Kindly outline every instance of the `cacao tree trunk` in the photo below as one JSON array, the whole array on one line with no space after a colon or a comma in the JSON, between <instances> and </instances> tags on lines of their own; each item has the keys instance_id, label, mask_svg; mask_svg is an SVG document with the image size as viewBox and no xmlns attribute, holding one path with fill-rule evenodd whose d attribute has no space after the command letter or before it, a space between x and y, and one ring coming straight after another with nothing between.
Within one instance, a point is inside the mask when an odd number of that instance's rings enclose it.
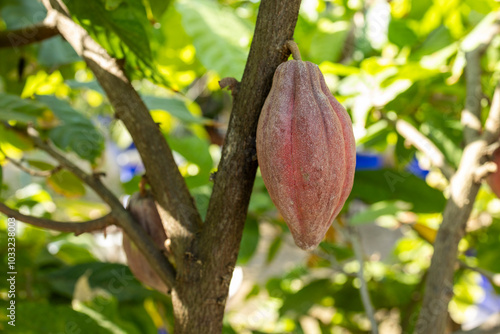
<instances>
[{"instance_id":1,"label":"cacao tree trunk","mask_svg":"<svg viewBox=\"0 0 500 334\"><path fill-rule=\"evenodd\" d=\"M172 293L175 321L175 334L222 333L222 323L229 285L236 262L244 224L257 167L255 141L258 118L266 97L271 87L273 74L277 67L288 58L289 52L285 46L286 41L292 39L301 1L261 0L254 36L244 74L241 82L234 93L233 108L221 159L214 183L214 187L203 228L185 255L183 271L177 273L177 283Z\"/></svg>"}]
</instances>

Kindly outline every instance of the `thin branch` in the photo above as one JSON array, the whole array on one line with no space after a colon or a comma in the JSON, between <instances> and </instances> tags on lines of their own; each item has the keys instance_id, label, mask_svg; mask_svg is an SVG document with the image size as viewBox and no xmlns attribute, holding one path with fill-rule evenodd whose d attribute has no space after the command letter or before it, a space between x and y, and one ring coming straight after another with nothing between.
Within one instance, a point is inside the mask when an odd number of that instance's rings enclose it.
<instances>
[{"instance_id":1,"label":"thin branch","mask_svg":"<svg viewBox=\"0 0 500 334\"><path fill-rule=\"evenodd\" d=\"M482 275L489 280L490 283L495 286L500 286L498 283L498 279L494 276L500 275L478 267L471 266L467 264L462 260L458 259L458 263L462 268L477 272L478 273Z\"/></svg>"},{"instance_id":2,"label":"thin branch","mask_svg":"<svg viewBox=\"0 0 500 334\"><path fill-rule=\"evenodd\" d=\"M426 155L435 167L439 168L445 177L450 180L454 173L454 168L447 163L444 155L434 143L426 137L412 125L405 120L399 119L393 121L385 117L388 120L394 124L397 132L417 149Z\"/></svg>"},{"instance_id":3,"label":"thin branch","mask_svg":"<svg viewBox=\"0 0 500 334\"><path fill-rule=\"evenodd\" d=\"M40 23L27 27L15 30L8 31L4 31L0 32L0 48L15 48L38 42L42 41L49 38L59 35L58 31L55 27L46 25L45 23Z\"/></svg>"},{"instance_id":4,"label":"thin branch","mask_svg":"<svg viewBox=\"0 0 500 334\"><path fill-rule=\"evenodd\" d=\"M359 264L359 269L357 273L357 276L360 281L360 292L363 305L367 316L371 323L372 333L374 334L378 334L378 325L375 319L374 310L373 304L372 304L367 285L367 283L364 277L364 263L363 252L359 237L359 233L355 227L349 226L347 229L347 235L350 241L353 248L354 253Z\"/></svg>"},{"instance_id":5,"label":"thin branch","mask_svg":"<svg viewBox=\"0 0 500 334\"><path fill-rule=\"evenodd\" d=\"M98 176L94 175L88 174L75 164L61 154L48 143L39 138L38 134L34 128L28 127L27 135L31 138L35 146L41 149L47 153L60 163L60 165L77 176L81 180L90 187L110 206L113 216L117 223L125 232L135 244L141 252L143 252L153 268L167 285L171 287L175 284L175 270L171 264L154 244L149 236L133 218L123 206L117 197L103 184Z\"/></svg>"},{"instance_id":6,"label":"thin branch","mask_svg":"<svg viewBox=\"0 0 500 334\"><path fill-rule=\"evenodd\" d=\"M458 250L458 245L465 233L466 225L471 213L480 185L476 180L475 171L481 167L484 157L488 150L488 146L499 138L494 136L499 134L500 129L494 127L500 124L500 113L498 109L498 97L493 101L487 121L488 129L480 136L476 126L477 110L480 114L480 100L477 95L477 87L473 87L467 82L467 104L462 120L464 127L464 139L466 143L458 170L451 180L450 185L450 195L443 214L443 220L438 231L434 244L434 251L427 279L423 303L415 329L416 334L441 334L445 331L448 307L449 302L453 295L453 279ZM479 77L481 72L474 69L476 59L472 59L472 63L466 66L472 66L466 79L475 83L480 82L480 78L473 78L472 73ZM483 42L477 49L485 48ZM498 96L498 89L494 94ZM476 105L472 106L473 101Z\"/></svg>"},{"instance_id":7,"label":"thin branch","mask_svg":"<svg viewBox=\"0 0 500 334\"><path fill-rule=\"evenodd\" d=\"M38 227L63 232L72 232L76 235L103 229L110 225L116 225L117 222L114 216L110 213L100 218L93 220L82 222L63 222L57 221L25 215L16 210L10 208L6 205L0 202L0 211L8 217L11 217L28 224Z\"/></svg>"},{"instance_id":8,"label":"thin branch","mask_svg":"<svg viewBox=\"0 0 500 334\"><path fill-rule=\"evenodd\" d=\"M146 173L154 196L159 205L159 210L166 227L166 231L172 243L172 250L175 256L179 273L185 272L182 268L186 254L202 224L201 218L196 208L183 178L179 171L169 147L163 135L151 116L144 103L129 81L118 60L113 58L96 42L92 39L84 29L72 20L63 2L59 0L42 0L48 12L45 22L50 25L57 27L60 33L85 61L106 93L109 100L115 111L116 117L122 120L132 137L146 169Z\"/></svg>"},{"instance_id":9,"label":"thin branch","mask_svg":"<svg viewBox=\"0 0 500 334\"><path fill-rule=\"evenodd\" d=\"M18 161L10 157L0 148L0 152L5 158L19 169L24 172L32 176L43 177L48 177L52 175L61 170L61 166L58 166L50 170L44 170L46 171L39 170L35 170L27 167L22 164L21 161Z\"/></svg>"}]
</instances>

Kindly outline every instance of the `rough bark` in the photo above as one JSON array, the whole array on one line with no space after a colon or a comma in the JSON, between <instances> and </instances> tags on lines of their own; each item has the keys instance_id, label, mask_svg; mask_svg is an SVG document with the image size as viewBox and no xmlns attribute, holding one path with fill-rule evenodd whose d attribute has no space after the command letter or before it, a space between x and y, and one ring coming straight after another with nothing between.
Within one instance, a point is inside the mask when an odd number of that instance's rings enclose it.
<instances>
[{"instance_id":1,"label":"rough bark","mask_svg":"<svg viewBox=\"0 0 500 334\"><path fill-rule=\"evenodd\" d=\"M228 293L229 284L236 261L249 202L257 167L255 141L258 118L266 97L271 87L273 74L278 65L287 59L289 54L285 46L286 41L292 38L300 5L300 0L284 2L277 0L263 0L260 6L253 40L244 74L235 97L227 135L210 202L205 223L197 249L193 251L191 262L200 264L197 269L195 265L186 280L179 283L173 294L174 311L177 321L175 325L175 333L220 333L225 304Z\"/></svg>"}]
</instances>

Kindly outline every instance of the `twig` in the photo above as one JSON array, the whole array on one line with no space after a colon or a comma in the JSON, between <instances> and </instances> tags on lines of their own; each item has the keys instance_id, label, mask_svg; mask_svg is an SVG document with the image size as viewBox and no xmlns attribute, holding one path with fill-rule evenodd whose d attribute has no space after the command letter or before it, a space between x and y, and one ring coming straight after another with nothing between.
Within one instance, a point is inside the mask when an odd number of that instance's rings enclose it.
<instances>
[{"instance_id":1,"label":"twig","mask_svg":"<svg viewBox=\"0 0 500 334\"><path fill-rule=\"evenodd\" d=\"M351 226L347 227L348 235L354 251L356 258L359 263L359 270L357 274L358 278L360 281L360 292L363 305L367 316L370 320L373 334L378 334L378 325L375 319L374 310L373 304L372 304L367 285L367 283L364 277L364 265L363 252L359 237L359 234L356 227Z\"/></svg>"},{"instance_id":2,"label":"twig","mask_svg":"<svg viewBox=\"0 0 500 334\"><path fill-rule=\"evenodd\" d=\"M462 268L477 272L485 277L489 280L491 284L496 286L500 286L498 282L498 278L495 278L496 275L499 275L484 269L476 267L471 266L467 264L462 260L458 259L458 263Z\"/></svg>"},{"instance_id":3,"label":"twig","mask_svg":"<svg viewBox=\"0 0 500 334\"><path fill-rule=\"evenodd\" d=\"M0 203L0 211L7 216L37 227L49 229L64 232L72 232L78 235L86 232L90 232L103 229L110 225L116 225L117 222L114 216L110 213L100 218L93 220L82 222L63 222L42 218L25 215L9 207L3 203Z\"/></svg>"},{"instance_id":4,"label":"twig","mask_svg":"<svg viewBox=\"0 0 500 334\"><path fill-rule=\"evenodd\" d=\"M61 170L61 166L57 166L54 168L50 170L43 171L37 170L32 169L25 166L19 161L16 160L6 155L6 154L0 147L0 153L10 162L22 171L32 176L43 177L47 177L52 175Z\"/></svg>"},{"instance_id":5,"label":"twig","mask_svg":"<svg viewBox=\"0 0 500 334\"><path fill-rule=\"evenodd\" d=\"M59 35L58 31L55 27L49 26L44 23L40 23L31 26L15 30L8 31L4 31L0 32L0 48L7 48L5 47L15 48L33 43L39 42L52 37Z\"/></svg>"},{"instance_id":6,"label":"twig","mask_svg":"<svg viewBox=\"0 0 500 334\"><path fill-rule=\"evenodd\" d=\"M342 266L335 257L331 255L326 252L319 249L317 249L312 251L313 254L326 260L329 261L332 268L333 269L349 277L358 277L358 275L353 273L346 272Z\"/></svg>"},{"instance_id":7,"label":"twig","mask_svg":"<svg viewBox=\"0 0 500 334\"><path fill-rule=\"evenodd\" d=\"M364 263L363 252L361 244L359 237L359 232L355 226L348 226L344 227L344 224L340 224L337 220L341 221L339 217L332 222L332 223L336 230L340 232L351 244L357 261L358 261L360 267L356 275L360 282L360 293L362 301L366 314L370 321L372 329L372 334L378 334L378 325L375 319L374 313L374 309L369 293L366 281L364 277Z\"/></svg>"},{"instance_id":8,"label":"twig","mask_svg":"<svg viewBox=\"0 0 500 334\"><path fill-rule=\"evenodd\" d=\"M171 264L154 244L151 239L147 234L125 209L117 197L101 182L100 178L90 174L88 174L75 164L62 155L47 142L43 141L38 135L35 129L29 126L26 134L31 138L35 146L43 150L60 163L60 165L77 176L81 180L95 191L110 207L113 215L117 223L125 232L135 244L141 252L143 252L153 268L167 285L171 287L175 284L175 270Z\"/></svg>"}]
</instances>

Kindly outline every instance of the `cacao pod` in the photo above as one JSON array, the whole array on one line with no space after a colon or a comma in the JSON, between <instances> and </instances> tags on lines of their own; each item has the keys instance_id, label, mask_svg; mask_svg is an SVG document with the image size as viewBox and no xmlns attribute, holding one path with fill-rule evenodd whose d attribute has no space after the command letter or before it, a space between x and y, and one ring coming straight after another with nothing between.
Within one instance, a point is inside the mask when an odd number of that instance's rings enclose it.
<instances>
[{"instance_id":1,"label":"cacao pod","mask_svg":"<svg viewBox=\"0 0 500 334\"><path fill-rule=\"evenodd\" d=\"M147 192L143 195L136 193L131 196L127 209L134 218L142 227L147 233L155 244L160 250L165 250L165 242L167 238L161 219L157 210L155 201L151 194ZM123 248L126 255L129 267L131 271L137 279L146 285L166 294L169 290L151 266L143 254L128 237L125 233L123 236Z\"/></svg>"},{"instance_id":2,"label":"cacao pod","mask_svg":"<svg viewBox=\"0 0 500 334\"><path fill-rule=\"evenodd\" d=\"M497 149L493 154L492 162L496 163L497 167L497 171L488 175L487 180L487 182L494 194L499 198L500 198L500 149Z\"/></svg>"},{"instance_id":3,"label":"cacao pod","mask_svg":"<svg viewBox=\"0 0 500 334\"><path fill-rule=\"evenodd\" d=\"M355 141L349 116L344 108L333 96L327 87L323 76L317 65L310 62L298 60L290 60L279 65L274 75L272 87L263 107L258 123L257 134L257 155L263 180L272 200L288 225L297 246L305 250L311 250L320 243L329 227L342 208L352 188L355 168Z\"/></svg>"}]
</instances>

